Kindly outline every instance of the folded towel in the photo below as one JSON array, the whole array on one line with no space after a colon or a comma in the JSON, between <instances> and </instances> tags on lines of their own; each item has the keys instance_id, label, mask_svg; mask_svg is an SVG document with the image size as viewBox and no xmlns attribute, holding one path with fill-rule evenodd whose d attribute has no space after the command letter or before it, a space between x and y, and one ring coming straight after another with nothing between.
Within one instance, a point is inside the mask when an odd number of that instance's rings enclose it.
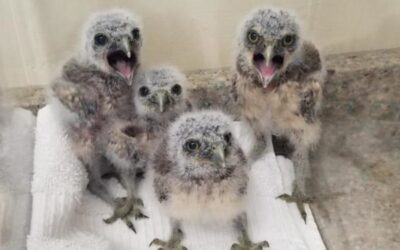
<instances>
[{"instance_id":1,"label":"folded towel","mask_svg":"<svg viewBox=\"0 0 400 250\"><path fill-rule=\"evenodd\" d=\"M77 232L60 238L44 237L42 238L29 236L28 243L28 249L43 250L51 249L52 250L89 250L87 249L94 250L107 250L111 249L109 242L94 235L86 232Z\"/></svg>"},{"instance_id":2,"label":"folded towel","mask_svg":"<svg viewBox=\"0 0 400 250\"><path fill-rule=\"evenodd\" d=\"M31 112L21 109L7 109L6 111L2 109L0 116L0 249L8 249L13 250L26 249L26 236L29 231L31 204L30 186L33 168L33 157L34 131L36 119Z\"/></svg>"},{"instance_id":3,"label":"folded towel","mask_svg":"<svg viewBox=\"0 0 400 250\"><path fill-rule=\"evenodd\" d=\"M34 169L34 177L32 186L33 206L31 231L28 240L28 249L70 249L68 246L84 244L84 249L99 249L99 247L110 247L107 249L149 249L149 243L155 238L167 239L170 232L169 219L160 207L153 191L152 182L152 173L147 174L141 186L139 193L145 204L145 213L150 219L134 221L138 234L134 234L124 223L118 221L111 225L107 225L101 220L112 214L112 208L86 190L87 176L85 169L71 151L69 139L66 135L65 129L57 117L56 109L50 105L39 111L37 124ZM250 235L254 241L268 240L270 244L270 249L325 249L325 248L310 211L307 206L309 217L306 225L302 220L295 205L274 198L282 193L290 191L293 178L293 167L291 161L274 155L271 151L252 166L248 192L249 196L247 210L248 214ZM230 249L231 244L237 240L230 224L196 225L186 223L182 225L185 233L184 245L193 250L213 250ZM246 150L250 149L252 138L245 127L238 124L236 133ZM124 191L116 181L112 179L108 182L116 196L124 196Z\"/></svg>"}]
</instances>

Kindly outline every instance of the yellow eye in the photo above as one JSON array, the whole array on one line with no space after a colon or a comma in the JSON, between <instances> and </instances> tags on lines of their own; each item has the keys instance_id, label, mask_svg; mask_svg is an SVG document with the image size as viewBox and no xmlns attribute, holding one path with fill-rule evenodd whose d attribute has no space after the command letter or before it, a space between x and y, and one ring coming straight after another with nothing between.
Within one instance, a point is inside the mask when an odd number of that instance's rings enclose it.
<instances>
[{"instance_id":1,"label":"yellow eye","mask_svg":"<svg viewBox=\"0 0 400 250\"><path fill-rule=\"evenodd\" d=\"M248 31L247 36L248 41L251 43L253 43L253 44L258 42L260 38L260 37L256 31L253 30L249 30L251 31Z\"/></svg>"},{"instance_id":2,"label":"yellow eye","mask_svg":"<svg viewBox=\"0 0 400 250\"><path fill-rule=\"evenodd\" d=\"M296 40L296 36L291 34L287 35L285 35L282 40L282 44L284 47L288 47L294 44Z\"/></svg>"}]
</instances>

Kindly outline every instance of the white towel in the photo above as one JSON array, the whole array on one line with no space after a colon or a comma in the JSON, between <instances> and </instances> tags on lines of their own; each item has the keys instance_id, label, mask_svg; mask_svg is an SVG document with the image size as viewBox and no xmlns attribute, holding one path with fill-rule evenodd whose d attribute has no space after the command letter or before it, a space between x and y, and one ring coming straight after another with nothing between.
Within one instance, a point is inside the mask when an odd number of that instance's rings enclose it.
<instances>
[{"instance_id":1,"label":"white towel","mask_svg":"<svg viewBox=\"0 0 400 250\"><path fill-rule=\"evenodd\" d=\"M21 250L26 248L26 236L29 231L31 204L30 185L33 168L33 157L34 131L36 120L32 113L26 110L20 109L8 109L6 113L0 114L0 196L0 249Z\"/></svg>"},{"instance_id":2,"label":"white towel","mask_svg":"<svg viewBox=\"0 0 400 250\"><path fill-rule=\"evenodd\" d=\"M101 220L112 214L112 208L86 190L87 176L83 167L72 153L65 131L58 119L55 110L52 106L48 106L39 111L37 126L34 168L34 177L32 189L33 199L33 207L31 231L28 241L29 249L70 249L67 245L85 243L85 249L131 249L140 250L149 248L149 243L155 238L167 239L170 232L169 221L157 201L152 188L152 174L147 175L140 189L139 193L145 204L145 212L150 218L146 220L133 221L138 233L134 234L124 223L118 221L111 225L107 225ZM276 158L273 153L269 153L252 166L249 188L248 214L250 235L254 241L268 240L270 244L270 249L325 249L308 206L307 211L309 215L307 225L303 222L295 206L276 199L275 197L290 190L290 184L293 178L293 168L290 161L280 157ZM193 250L215 250L230 249L231 244L237 240L230 225L198 225L182 224L185 235L184 245ZM249 148L251 139L246 132L246 128L238 126L237 136L241 138L244 147ZM116 194L121 196L125 193L120 186L114 180L110 180L110 184Z\"/></svg>"}]
</instances>

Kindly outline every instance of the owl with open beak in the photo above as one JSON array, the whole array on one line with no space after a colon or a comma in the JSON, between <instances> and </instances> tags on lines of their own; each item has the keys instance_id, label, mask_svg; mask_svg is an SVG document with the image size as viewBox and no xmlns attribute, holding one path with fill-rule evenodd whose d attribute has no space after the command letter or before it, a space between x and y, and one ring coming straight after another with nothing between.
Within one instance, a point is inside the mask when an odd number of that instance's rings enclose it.
<instances>
[{"instance_id":1,"label":"owl with open beak","mask_svg":"<svg viewBox=\"0 0 400 250\"><path fill-rule=\"evenodd\" d=\"M114 207L114 214L104 222L111 223L120 218L134 231L136 231L128 217L142 218L147 217L141 213L142 202L136 195L137 175L143 172L147 157L142 152L142 147L145 143L145 133L134 119L134 105L132 97L132 83L140 64L140 53L142 45L142 29L138 18L126 11L120 10L109 11L97 13L90 17L83 30L82 44L79 53L67 62L62 69L61 75L54 80L51 86L51 97L60 111L60 117L66 122L76 155L87 169L89 179L88 190L110 205ZM112 175L117 178L127 191L127 198L112 198L103 177Z\"/></svg>"},{"instance_id":2,"label":"owl with open beak","mask_svg":"<svg viewBox=\"0 0 400 250\"><path fill-rule=\"evenodd\" d=\"M318 143L320 132L320 123L318 117L322 96L322 89L325 79L325 72L319 52L311 42L303 40L299 23L293 15L287 11L267 8L259 8L250 13L244 20L240 26L237 38L236 64L236 78L233 85L234 91L237 96L242 116L252 127L258 139L251 156L253 160L258 158L266 147L266 138L272 134L275 151L278 155L282 151L293 160L295 171L295 178L292 195L284 194L278 197L296 203L301 213L302 218L306 221L306 215L303 203L311 200L308 184L311 177L309 162L309 150Z\"/></svg>"}]
</instances>

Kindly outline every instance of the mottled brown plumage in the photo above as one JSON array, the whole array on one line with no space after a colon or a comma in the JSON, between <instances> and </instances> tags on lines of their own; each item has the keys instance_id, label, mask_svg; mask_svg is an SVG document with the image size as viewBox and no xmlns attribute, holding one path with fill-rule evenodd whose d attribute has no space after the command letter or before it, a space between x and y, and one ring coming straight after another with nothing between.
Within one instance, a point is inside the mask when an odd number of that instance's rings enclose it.
<instances>
[{"instance_id":1,"label":"mottled brown plumage","mask_svg":"<svg viewBox=\"0 0 400 250\"><path fill-rule=\"evenodd\" d=\"M325 73L323 65L318 51L311 42L302 41L297 23L294 17L286 11L267 9L261 8L251 13L245 20L238 38L238 50L236 60L237 75L234 87L238 100L242 115L253 128L258 140L251 156L253 160L257 159L266 147L266 138L272 134L278 150L292 153L291 158L294 164L296 176L293 187L293 195L305 220L305 214L302 202L309 199L310 194L306 184L311 176L308 156L309 150L318 143L320 132L320 125L318 114L321 103ZM283 149L282 144L285 140L289 145L288 150ZM287 198L287 195L280 198Z\"/></svg>"},{"instance_id":2,"label":"mottled brown plumage","mask_svg":"<svg viewBox=\"0 0 400 250\"><path fill-rule=\"evenodd\" d=\"M135 78L134 87L134 96L135 109L138 116L142 120L150 138L158 138L162 137L171 122L172 122L181 114L185 112L190 111L192 107L188 97L188 85L186 77L176 68L172 66L160 66L156 67L153 67L143 72Z\"/></svg>"},{"instance_id":3,"label":"mottled brown plumage","mask_svg":"<svg viewBox=\"0 0 400 250\"><path fill-rule=\"evenodd\" d=\"M165 137L164 142L160 144L153 161L154 175L154 188L159 201L167 211L173 222L172 235L168 242L156 239L151 243L166 247L164 249L182 249L181 242L183 233L180 223L189 221L194 223L205 222L219 223L224 222L233 222L238 232L240 244L233 244L237 246L260 247L267 246L268 242L252 243L247 234L247 224L245 210L245 199L247 192L247 188L249 167L237 140L233 137L233 121L222 112L212 111L202 111L182 115L171 125Z\"/></svg>"},{"instance_id":4,"label":"mottled brown plumage","mask_svg":"<svg viewBox=\"0 0 400 250\"><path fill-rule=\"evenodd\" d=\"M87 169L89 178L88 189L93 193L109 204L115 206L114 215L105 222L110 223L119 218L123 219L130 228L134 230L133 224L129 220L128 216L132 215L136 217L144 216L140 213L141 202L136 196L136 177L139 172L143 172L148 157L143 153L142 148L145 143L145 133L134 118L134 107L131 84L134 76L139 66L139 58L141 45L140 26L136 19L125 11L117 10L96 14L90 18L84 31L83 47L79 55L72 58L64 65L60 77L56 78L51 85L52 95L56 105L60 108L60 116L64 120L73 143L73 147L77 156ZM111 174L115 176L127 190L127 199L115 199L109 192L102 176Z\"/></svg>"}]
</instances>

